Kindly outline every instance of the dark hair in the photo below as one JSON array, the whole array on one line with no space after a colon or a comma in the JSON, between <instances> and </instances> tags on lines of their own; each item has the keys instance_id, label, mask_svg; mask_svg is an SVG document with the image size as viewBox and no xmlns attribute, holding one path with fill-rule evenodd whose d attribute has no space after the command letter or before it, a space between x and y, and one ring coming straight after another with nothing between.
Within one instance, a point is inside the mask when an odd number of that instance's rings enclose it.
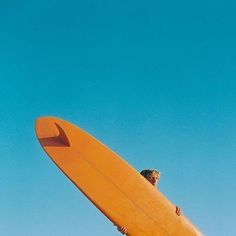
<instances>
[{"instance_id":1,"label":"dark hair","mask_svg":"<svg viewBox=\"0 0 236 236\"><path fill-rule=\"evenodd\" d=\"M147 178L150 174L155 173L160 176L160 172L154 169L144 169L146 170L142 170L140 173L143 177Z\"/></svg>"}]
</instances>

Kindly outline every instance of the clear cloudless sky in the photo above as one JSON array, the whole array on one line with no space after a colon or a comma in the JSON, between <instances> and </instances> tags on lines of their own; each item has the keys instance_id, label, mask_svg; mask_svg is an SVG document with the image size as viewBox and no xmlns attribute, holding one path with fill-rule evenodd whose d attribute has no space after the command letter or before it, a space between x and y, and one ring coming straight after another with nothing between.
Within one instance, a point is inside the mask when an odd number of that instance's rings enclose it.
<instances>
[{"instance_id":1,"label":"clear cloudless sky","mask_svg":"<svg viewBox=\"0 0 236 236\"><path fill-rule=\"evenodd\" d=\"M220 236L229 236L236 235L235 221L236 217L236 190L235 186L236 154L236 4L233 0L180 1L100 0L75 1L37 0L0 0L0 145L1 149L0 168L0 236L75 236L105 236L120 235L110 221L106 219L56 167L46 155L37 142L34 131L34 120L40 116L56 116L67 120L84 129L120 155L135 168L139 171L145 168L156 168L162 172L159 188L171 201L182 208L184 213L205 235Z\"/></svg>"}]
</instances>

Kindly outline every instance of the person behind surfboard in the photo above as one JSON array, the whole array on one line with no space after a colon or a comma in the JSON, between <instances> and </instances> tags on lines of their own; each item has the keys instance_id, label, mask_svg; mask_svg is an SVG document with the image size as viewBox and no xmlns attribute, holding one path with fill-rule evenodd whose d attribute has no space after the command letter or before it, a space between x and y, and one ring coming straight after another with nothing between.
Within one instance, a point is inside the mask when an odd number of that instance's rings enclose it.
<instances>
[{"instance_id":1,"label":"person behind surfboard","mask_svg":"<svg viewBox=\"0 0 236 236\"><path fill-rule=\"evenodd\" d=\"M140 172L140 174L144 177L155 187L157 187L160 177L160 172L156 170L152 169L145 169ZM118 231L119 231L123 234L127 234L127 229L125 227L121 227L117 226ZM180 216L182 212L181 213L181 209L177 206L176 207L176 213L179 217Z\"/></svg>"}]
</instances>

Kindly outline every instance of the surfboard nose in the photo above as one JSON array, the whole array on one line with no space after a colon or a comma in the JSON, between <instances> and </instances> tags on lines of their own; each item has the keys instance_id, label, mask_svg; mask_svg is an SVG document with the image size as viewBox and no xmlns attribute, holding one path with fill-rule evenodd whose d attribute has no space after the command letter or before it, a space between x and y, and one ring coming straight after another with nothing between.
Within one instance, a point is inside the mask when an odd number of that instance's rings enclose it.
<instances>
[{"instance_id":1,"label":"surfboard nose","mask_svg":"<svg viewBox=\"0 0 236 236\"><path fill-rule=\"evenodd\" d=\"M42 146L57 146L69 147L71 146L70 141L66 132L58 123L59 122L53 122L51 118L47 117L41 117L43 118L38 118L36 121L35 127L36 133L40 142Z\"/></svg>"}]
</instances>

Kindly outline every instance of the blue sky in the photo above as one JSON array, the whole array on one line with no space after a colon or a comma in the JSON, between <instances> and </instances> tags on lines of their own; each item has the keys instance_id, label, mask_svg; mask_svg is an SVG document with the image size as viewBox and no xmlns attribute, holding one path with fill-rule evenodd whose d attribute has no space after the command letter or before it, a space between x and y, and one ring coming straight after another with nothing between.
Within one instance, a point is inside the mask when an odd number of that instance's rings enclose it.
<instances>
[{"instance_id":1,"label":"blue sky","mask_svg":"<svg viewBox=\"0 0 236 236\"><path fill-rule=\"evenodd\" d=\"M74 123L93 135L121 156L138 170L151 167L158 169L162 172L159 188L170 200L181 207L186 215L207 235L236 235L235 223L236 213L235 167L236 141L236 45L236 3L232 1L130 1L57 1L53 0L17 1L0 1L0 125L1 129L0 136L1 153L0 166L0 223L0 235L16 236L39 235L51 235L66 236L81 235L114 236L119 234L112 225L58 170L38 145L34 132L34 122L37 117L49 115L60 117Z\"/></svg>"}]
</instances>

